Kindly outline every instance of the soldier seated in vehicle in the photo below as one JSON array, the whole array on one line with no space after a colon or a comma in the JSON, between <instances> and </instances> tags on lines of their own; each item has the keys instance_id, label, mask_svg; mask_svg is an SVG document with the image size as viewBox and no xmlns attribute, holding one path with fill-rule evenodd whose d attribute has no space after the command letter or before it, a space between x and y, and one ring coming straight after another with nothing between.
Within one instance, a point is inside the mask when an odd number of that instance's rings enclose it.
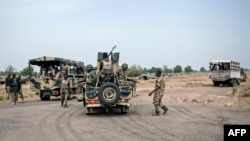
<instances>
[{"instance_id":1,"label":"soldier seated in vehicle","mask_svg":"<svg viewBox=\"0 0 250 141\"><path fill-rule=\"evenodd\" d=\"M46 76L47 70L45 66L43 64L40 69L40 78L44 78Z\"/></svg>"},{"instance_id":2,"label":"soldier seated in vehicle","mask_svg":"<svg viewBox=\"0 0 250 141\"><path fill-rule=\"evenodd\" d=\"M93 67L93 66L89 64L89 65L86 66L87 73L86 84L89 86L95 86L97 81L96 69L95 71Z\"/></svg>"},{"instance_id":3,"label":"soldier seated in vehicle","mask_svg":"<svg viewBox=\"0 0 250 141\"><path fill-rule=\"evenodd\" d=\"M128 65L125 63L123 63L121 67L116 73L117 76L119 80L127 81L127 73Z\"/></svg>"}]
</instances>

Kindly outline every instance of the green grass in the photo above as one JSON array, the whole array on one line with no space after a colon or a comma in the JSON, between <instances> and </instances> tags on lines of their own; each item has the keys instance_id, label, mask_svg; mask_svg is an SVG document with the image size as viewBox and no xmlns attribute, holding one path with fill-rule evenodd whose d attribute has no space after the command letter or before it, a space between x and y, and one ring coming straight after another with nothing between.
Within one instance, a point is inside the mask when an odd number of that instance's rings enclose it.
<instances>
[{"instance_id":1,"label":"green grass","mask_svg":"<svg viewBox=\"0 0 250 141\"><path fill-rule=\"evenodd\" d=\"M0 101L4 100L6 98L4 96L0 95Z\"/></svg>"},{"instance_id":2,"label":"green grass","mask_svg":"<svg viewBox=\"0 0 250 141\"><path fill-rule=\"evenodd\" d=\"M250 97L250 90L246 91L245 90L244 96L246 97Z\"/></svg>"}]
</instances>

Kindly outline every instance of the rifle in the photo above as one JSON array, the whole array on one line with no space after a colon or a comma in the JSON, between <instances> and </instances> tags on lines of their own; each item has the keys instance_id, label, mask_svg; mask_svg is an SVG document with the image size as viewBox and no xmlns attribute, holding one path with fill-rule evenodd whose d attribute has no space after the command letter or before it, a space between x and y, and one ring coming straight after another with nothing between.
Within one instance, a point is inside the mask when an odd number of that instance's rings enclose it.
<instances>
[{"instance_id":1,"label":"rifle","mask_svg":"<svg viewBox=\"0 0 250 141\"><path fill-rule=\"evenodd\" d=\"M116 44L109 53L108 56L110 56L115 48L116 48Z\"/></svg>"}]
</instances>

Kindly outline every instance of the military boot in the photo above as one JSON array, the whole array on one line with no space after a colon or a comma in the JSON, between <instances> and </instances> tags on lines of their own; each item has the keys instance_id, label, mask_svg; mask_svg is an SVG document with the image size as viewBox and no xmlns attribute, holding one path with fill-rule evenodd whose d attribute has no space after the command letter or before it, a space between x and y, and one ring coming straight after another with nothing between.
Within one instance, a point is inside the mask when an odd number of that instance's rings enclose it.
<instances>
[{"instance_id":1,"label":"military boot","mask_svg":"<svg viewBox=\"0 0 250 141\"><path fill-rule=\"evenodd\" d=\"M152 114L152 116L160 116L160 112L159 111L155 111L155 114Z\"/></svg>"},{"instance_id":2,"label":"military boot","mask_svg":"<svg viewBox=\"0 0 250 141\"><path fill-rule=\"evenodd\" d=\"M165 105L163 106L162 107L163 111L164 109L163 115L165 115L167 113L168 109Z\"/></svg>"}]
</instances>

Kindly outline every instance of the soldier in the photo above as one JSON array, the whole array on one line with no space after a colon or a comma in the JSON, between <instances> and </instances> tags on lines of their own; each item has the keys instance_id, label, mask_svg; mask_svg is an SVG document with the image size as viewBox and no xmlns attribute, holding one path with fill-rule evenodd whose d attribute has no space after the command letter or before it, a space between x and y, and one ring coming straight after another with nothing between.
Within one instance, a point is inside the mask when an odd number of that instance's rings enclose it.
<instances>
[{"instance_id":1,"label":"soldier","mask_svg":"<svg viewBox=\"0 0 250 141\"><path fill-rule=\"evenodd\" d=\"M127 73L128 65L125 63L123 63L121 67L122 68L118 70L117 73L116 73L120 81L121 80L127 81Z\"/></svg>"},{"instance_id":2,"label":"soldier","mask_svg":"<svg viewBox=\"0 0 250 141\"><path fill-rule=\"evenodd\" d=\"M104 53L103 56L103 60L102 60L100 69L102 70L105 69L111 69L112 67L112 62L109 58L108 54Z\"/></svg>"},{"instance_id":3,"label":"soldier","mask_svg":"<svg viewBox=\"0 0 250 141\"><path fill-rule=\"evenodd\" d=\"M40 69L40 78L44 78L46 75L47 70L45 66L43 64Z\"/></svg>"},{"instance_id":4,"label":"soldier","mask_svg":"<svg viewBox=\"0 0 250 141\"><path fill-rule=\"evenodd\" d=\"M68 75L68 72L69 66L65 60L61 66L62 76L64 76L64 74Z\"/></svg>"},{"instance_id":5,"label":"soldier","mask_svg":"<svg viewBox=\"0 0 250 141\"><path fill-rule=\"evenodd\" d=\"M168 109L165 105L161 104L163 103L161 102L164 94L165 88L165 82L163 77L161 77L161 72L162 71L158 70L156 72L157 79L155 84L155 88L149 93L149 97L150 96L154 93L153 103L155 107L155 114L152 115L155 116L159 116L160 114L159 108L161 107L164 111L163 114L165 115L168 110Z\"/></svg>"},{"instance_id":6,"label":"soldier","mask_svg":"<svg viewBox=\"0 0 250 141\"><path fill-rule=\"evenodd\" d=\"M13 72L12 77L10 80L10 92L12 100L12 104L15 105L17 101L18 97L17 93L18 87L18 81L16 77L16 74L14 73Z\"/></svg>"},{"instance_id":7,"label":"soldier","mask_svg":"<svg viewBox=\"0 0 250 141\"><path fill-rule=\"evenodd\" d=\"M5 88L7 96L7 100L9 100L10 94L10 84L11 76L9 73L5 80Z\"/></svg>"},{"instance_id":8,"label":"soldier","mask_svg":"<svg viewBox=\"0 0 250 141\"><path fill-rule=\"evenodd\" d=\"M87 71L87 75L86 84L90 86L95 86L95 85L97 81L97 77L96 72L97 71L93 70L93 66L89 64L89 65L86 66Z\"/></svg>"},{"instance_id":9,"label":"soldier","mask_svg":"<svg viewBox=\"0 0 250 141\"><path fill-rule=\"evenodd\" d=\"M22 100L22 103L24 103L24 98L22 90L22 86L21 77L20 74L17 79L17 92L20 96ZM18 95L17 96L18 98Z\"/></svg>"},{"instance_id":10,"label":"soldier","mask_svg":"<svg viewBox=\"0 0 250 141\"><path fill-rule=\"evenodd\" d=\"M65 108L67 107L67 102L69 91L69 83L68 76L65 74L64 73L61 83L61 90L60 95L61 93L60 98L61 102L61 106Z\"/></svg>"},{"instance_id":11,"label":"soldier","mask_svg":"<svg viewBox=\"0 0 250 141\"><path fill-rule=\"evenodd\" d=\"M139 83L134 80L130 78L128 78L127 74L128 64L124 63L123 63L121 67L122 68L118 70L116 74L117 74L119 80L127 81L131 81L131 84L134 90L134 96L137 96L136 91L136 83Z\"/></svg>"}]
</instances>

